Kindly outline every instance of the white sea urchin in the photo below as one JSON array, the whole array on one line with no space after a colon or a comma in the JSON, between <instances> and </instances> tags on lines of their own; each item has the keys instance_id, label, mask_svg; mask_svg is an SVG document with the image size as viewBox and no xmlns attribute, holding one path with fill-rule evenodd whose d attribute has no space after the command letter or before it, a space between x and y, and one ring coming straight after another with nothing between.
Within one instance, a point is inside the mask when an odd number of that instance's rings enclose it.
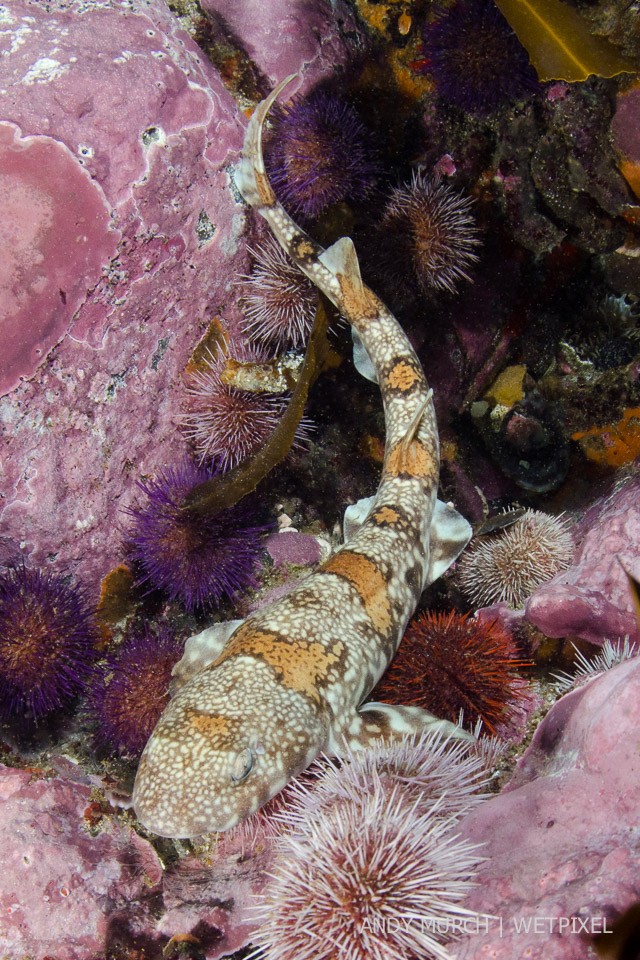
<instances>
[{"instance_id":1,"label":"white sea urchin","mask_svg":"<svg viewBox=\"0 0 640 960\"><path fill-rule=\"evenodd\" d=\"M398 793L408 805L417 804L415 813L434 812L434 804L439 801L437 816L460 817L485 798L484 787L489 779L485 760L477 754L474 743L443 736L438 732L428 732L421 736L408 737L397 743L380 743L366 750L349 754L342 763L325 756L314 780L294 780L287 787L287 805L282 805L275 816L286 828L338 803L346 802L357 805L365 802L375 783L382 793Z\"/></svg>"},{"instance_id":2,"label":"white sea urchin","mask_svg":"<svg viewBox=\"0 0 640 960\"><path fill-rule=\"evenodd\" d=\"M569 566L573 555L573 539L566 519L529 509L507 529L484 540L464 554L459 564L458 581L463 592L470 601L479 606L505 601L514 608L520 607L535 589Z\"/></svg>"},{"instance_id":3,"label":"white sea urchin","mask_svg":"<svg viewBox=\"0 0 640 960\"><path fill-rule=\"evenodd\" d=\"M210 353L205 358L203 367L188 376L185 403L186 410L179 421L185 436L192 444L201 462L211 461L223 471L230 469L257 451L275 429L287 405L287 397L241 390L226 384L222 378L226 357L220 350L216 355ZM258 351L240 343L233 346L236 359L243 362L261 362L264 358ZM305 444L309 435L309 421L303 418L296 432L296 445Z\"/></svg>"},{"instance_id":4,"label":"white sea urchin","mask_svg":"<svg viewBox=\"0 0 640 960\"><path fill-rule=\"evenodd\" d=\"M251 251L254 261L251 273L240 279L246 291L242 299L245 318L245 330L250 339L282 349L298 348L306 344L314 320L318 299L317 289L286 255L279 244L271 236L264 244Z\"/></svg>"},{"instance_id":5,"label":"white sea urchin","mask_svg":"<svg viewBox=\"0 0 640 960\"><path fill-rule=\"evenodd\" d=\"M581 651L574 646L576 657L575 671L571 674L564 672L560 672L552 675L558 683L558 689L563 693L588 680L600 675L626 660L634 658L640 655L640 651L637 643L632 643L628 636L614 643L607 639L602 646L600 653L591 658L586 657Z\"/></svg>"},{"instance_id":6,"label":"white sea urchin","mask_svg":"<svg viewBox=\"0 0 640 960\"><path fill-rule=\"evenodd\" d=\"M408 239L411 259L417 280L424 291L435 290L454 292L459 281L470 281L468 270L478 259L475 249L480 242L471 212L471 201L454 190L444 181L429 177L422 172L414 172L410 183L393 191L385 209L381 224L382 228L392 233L403 233Z\"/></svg>"},{"instance_id":7,"label":"white sea urchin","mask_svg":"<svg viewBox=\"0 0 640 960\"><path fill-rule=\"evenodd\" d=\"M253 941L267 960L408 960L412 958L450 959L445 943L455 939L479 918L463 904L481 857L477 847L455 834L455 819L437 815L438 802L425 812L417 812L418 803L408 804L397 786L388 793L377 786L359 803L337 804L299 823L296 829L280 837L278 859L256 914L261 925Z\"/></svg>"}]
</instances>

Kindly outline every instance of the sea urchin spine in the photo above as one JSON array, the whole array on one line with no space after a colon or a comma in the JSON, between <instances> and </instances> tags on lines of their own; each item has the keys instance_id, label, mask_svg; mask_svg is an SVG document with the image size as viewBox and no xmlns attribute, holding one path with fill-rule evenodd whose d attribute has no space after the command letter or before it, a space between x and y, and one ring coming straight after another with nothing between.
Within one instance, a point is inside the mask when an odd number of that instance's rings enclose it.
<instances>
[{"instance_id":1,"label":"sea urchin spine","mask_svg":"<svg viewBox=\"0 0 640 960\"><path fill-rule=\"evenodd\" d=\"M493 0L456 0L426 25L424 32L425 52L441 98L468 113L486 115L503 103L536 90L538 86L535 72L529 61L528 55Z\"/></svg>"},{"instance_id":2,"label":"sea urchin spine","mask_svg":"<svg viewBox=\"0 0 640 960\"><path fill-rule=\"evenodd\" d=\"M436 291L454 292L459 281L470 281L468 270L478 259L475 249L480 242L471 212L471 201L455 191L443 180L429 177L423 172L414 172L410 183L394 190L386 206L380 226L388 238L396 239L401 249L405 249L417 280L423 292Z\"/></svg>"},{"instance_id":3,"label":"sea urchin spine","mask_svg":"<svg viewBox=\"0 0 640 960\"><path fill-rule=\"evenodd\" d=\"M256 452L274 431L288 403L284 397L238 389L225 383L222 376L227 358L220 351L216 356L209 354L204 361L204 367L189 375L186 397L187 410L180 420L185 437L191 442L201 462L210 462L226 472ZM241 344L234 344L235 359L243 363L260 362L265 358L261 352ZM308 440L309 423L302 419L296 433L296 443L301 446Z\"/></svg>"},{"instance_id":4,"label":"sea urchin spine","mask_svg":"<svg viewBox=\"0 0 640 960\"><path fill-rule=\"evenodd\" d=\"M463 712L466 727L473 727L478 720L482 720L483 728L493 734L500 725L510 720L516 704L524 696L525 684L517 672L518 667L528 665L518 658L511 637L497 621L490 623L451 611L447 613L424 613L410 623L397 654L371 696L375 700L414 704L454 723Z\"/></svg>"},{"instance_id":5,"label":"sea urchin spine","mask_svg":"<svg viewBox=\"0 0 640 960\"><path fill-rule=\"evenodd\" d=\"M18 716L29 721L38 719L68 702L83 689L95 659L96 629L84 595L76 588L71 588L61 576L21 566L0 574L0 716Z\"/></svg>"},{"instance_id":6,"label":"sea urchin spine","mask_svg":"<svg viewBox=\"0 0 640 960\"><path fill-rule=\"evenodd\" d=\"M255 584L253 573L261 552L261 536L268 527L257 523L255 510L249 506L246 500L212 517L203 517L183 508L184 500L193 488L217 475L215 469L198 467L187 461L178 466L166 468L155 479L137 484L146 496L145 504L128 510L132 523L127 540L129 555L140 572L138 583L166 591L171 599L179 599L189 611L213 604Z\"/></svg>"},{"instance_id":7,"label":"sea urchin spine","mask_svg":"<svg viewBox=\"0 0 640 960\"><path fill-rule=\"evenodd\" d=\"M463 554L459 567L458 580L463 593L472 603L482 606L505 601L514 608L521 607L534 590L570 565L573 554L573 540L567 520L538 511L528 510L506 530L483 540Z\"/></svg>"},{"instance_id":8,"label":"sea urchin spine","mask_svg":"<svg viewBox=\"0 0 640 960\"><path fill-rule=\"evenodd\" d=\"M266 155L267 168L271 182L278 196L290 212L312 218L321 214L331 205L344 200L362 200L372 191L377 171L377 162L368 140L367 132L353 107L340 97L323 90L312 93L306 98L295 97L288 106L274 108L274 133Z\"/></svg>"},{"instance_id":9,"label":"sea urchin spine","mask_svg":"<svg viewBox=\"0 0 640 960\"><path fill-rule=\"evenodd\" d=\"M264 952L265 960L386 960L390 958L429 957L446 959L450 956L444 945L464 920L478 917L463 904L480 858L476 847L455 835L455 820L432 815L433 811L418 813L411 804L407 804L397 789L389 792L375 789L360 803L335 806L299 823L296 830L282 836L272 878L258 911L262 924L254 941Z\"/></svg>"},{"instance_id":10,"label":"sea urchin spine","mask_svg":"<svg viewBox=\"0 0 640 960\"><path fill-rule=\"evenodd\" d=\"M139 757L168 701L168 693L172 669L183 653L183 643L174 637L166 626L160 625L156 636L146 624L144 629L133 632L125 638L117 651L110 655L95 673L91 683L87 707L96 724L95 743L101 750L126 756Z\"/></svg>"},{"instance_id":11,"label":"sea urchin spine","mask_svg":"<svg viewBox=\"0 0 640 960\"><path fill-rule=\"evenodd\" d=\"M252 339L281 349L301 347L305 345L312 327L318 302L317 292L311 283L286 255L279 244L270 237L264 244L253 251L254 263L251 273L241 279L246 290L243 300L246 333Z\"/></svg>"}]
</instances>

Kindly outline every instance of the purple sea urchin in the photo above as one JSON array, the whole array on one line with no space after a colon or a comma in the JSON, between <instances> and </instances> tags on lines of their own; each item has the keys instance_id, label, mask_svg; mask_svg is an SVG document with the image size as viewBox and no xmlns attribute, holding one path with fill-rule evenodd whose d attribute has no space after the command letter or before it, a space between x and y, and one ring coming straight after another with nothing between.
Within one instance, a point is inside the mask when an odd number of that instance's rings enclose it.
<instances>
[{"instance_id":1,"label":"purple sea urchin","mask_svg":"<svg viewBox=\"0 0 640 960\"><path fill-rule=\"evenodd\" d=\"M470 601L480 606L505 601L512 607L520 607L535 589L569 566L573 555L573 540L567 521L539 511L527 510L517 521L501 533L484 539L465 553L459 564L458 581L463 592Z\"/></svg>"},{"instance_id":2,"label":"purple sea urchin","mask_svg":"<svg viewBox=\"0 0 640 960\"><path fill-rule=\"evenodd\" d=\"M331 205L344 200L363 200L372 190L377 172L377 161L367 141L368 135L354 108L339 96L323 91L317 91L304 98L296 97L287 106L274 108L274 134L269 145L266 160L269 177L277 195L291 213L313 218L325 211Z\"/></svg>"},{"instance_id":3,"label":"purple sea urchin","mask_svg":"<svg viewBox=\"0 0 640 960\"><path fill-rule=\"evenodd\" d=\"M470 281L467 270L478 259L475 249L480 242L471 212L471 201L455 191L442 180L430 178L423 172L414 172L410 183L394 190L386 206L380 226L390 247L393 242L395 260L400 249L412 265L416 279L424 292L434 290L454 292L459 281Z\"/></svg>"},{"instance_id":4,"label":"purple sea urchin","mask_svg":"<svg viewBox=\"0 0 640 960\"><path fill-rule=\"evenodd\" d=\"M167 592L170 598L180 600L188 610L211 605L255 584L253 573L261 551L260 536L268 527L257 523L255 512L245 500L213 517L200 517L182 508L183 501L194 486L216 476L216 469L199 467L186 460L181 466L165 468L155 480L138 483L147 498L142 506L128 510L133 523L127 539L130 557L141 572L137 582Z\"/></svg>"},{"instance_id":5,"label":"purple sea urchin","mask_svg":"<svg viewBox=\"0 0 640 960\"><path fill-rule=\"evenodd\" d=\"M95 658L96 630L83 592L70 586L59 576L21 566L0 574L0 714L5 717L20 716L28 720L36 720L67 703L83 689Z\"/></svg>"},{"instance_id":6,"label":"purple sea urchin","mask_svg":"<svg viewBox=\"0 0 640 960\"><path fill-rule=\"evenodd\" d=\"M95 743L100 749L125 756L139 757L168 700L168 691L172 669L183 653L183 643L174 637L166 626L161 625L156 636L145 624L144 630L135 632L126 637L119 649L108 657L105 663L97 670L91 683L87 707L90 714L96 722Z\"/></svg>"},{"instance_id":7,"label":"purple sea urchin","mask_svg":"<svg viewBox=\"0 0 640 960\"><path fill-rule=\"evenodd\" d=\"M395 790L383 791L374 783L372 792L358 804L345 803L321 810L279 839L279 854L259 911L260 927L253 941L263 950L266 960L405 960L411 957L450 957L442 944L455 936L456 921L477 917L462 905L480 859L475 846L455 836L455 820L433 815L433 811L420 813Z\"/></svg>"},{"instance_id":8,"label":"purple sea urchin","mask_svg":"<svg viewBox=\"0 0 640 960\"><path fill-rule=\"evenodd\" d=\"M520 97L538 88L537 79L527 54L509 25L492 0L456 0L453 5L442 11L424 30L425 51L430 71L436 80L438 92L443 99L464 111L476 114L487 114L504 102Z\"/></svg>"},{"instance_id":9,"label":"purple sea urchin","mask_svg":"<svg viewBox=\"0 0 640 960\"><path fill-rule=\"evenodd\" d=\"M247 336L280 349L289 347L298 348L305 344L313 324L318 298L315 287L284 253L280 244L270 237L264 244L253 251L254 263L251 273L243 278L245 290L243 301Z\"/></svg>"},{"instance_id":10,"label":"purple sea urchin","mask_svg":"<svg viewBox=\"0 0 640 960\"><path fill-rule=\"evenodd\" d=\"M209 355L205 362L205 368L189 375L186 397L187 412L181 417L181 425L185 436L192 444L201 461L211 461L223 471L230 469L257 451L275 429L288 403L284 397L245 391L226 384L222 378L226 358L220 351L217 356ZM259 362L264 358L256 351L239 344L234 346L235 359L244 362ZM308 435L308 423L302 419L297 431L297 443L304 443Z\"/></svg>"}]
</instances>

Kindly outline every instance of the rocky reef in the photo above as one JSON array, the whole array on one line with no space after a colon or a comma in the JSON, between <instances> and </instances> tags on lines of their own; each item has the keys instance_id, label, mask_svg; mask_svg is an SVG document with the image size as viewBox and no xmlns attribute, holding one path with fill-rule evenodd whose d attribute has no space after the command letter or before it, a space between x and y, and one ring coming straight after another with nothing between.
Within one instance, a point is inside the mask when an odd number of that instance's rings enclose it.
<instances>
[{"instance_id":1,"label":"rocky reef","mask_svg":"<svg viewBox=\"0 0 640 960\"><path fill-rule=\"evenodd\" d=\"M590 960L616 938L637 937L633 909L639 900L638 640L640 396L640 19L633 3L540 0L540 25L522 25L508 0L316 0L14 0L0 4L0 241L0 325L4 338L0 369L0 831L7 870L0 881L0 956L41 960L243 959L259 944L265 959L532 957ZM395 664L381 682L384 701L430 705L479 735L474 753L422 743L402 756L319 763L233 833L175 842L145 833L129 807L136 759L167 698L183 639L218 621L233 621L288 591L340 543L344 509L376 489L385 441L382 411L343 323L319 309L316 294L274 250L233 183L248 114L277 82L294 73L289 106L275 110L265 145L268 169L284 203L322 245L353 236L365 280L401 320L433 386L441 441L441 491L475 526L469 552L424 594ZM353 919L368 866L382 888L387 881L375 849L423 879L382 906L395 918L423 913L432 926L362 933ZM563 691L554 676L627 639L628 659ZM223 508L211 519L183 508L211 480ZM315 924L312 952L301 920L285 903L292 890ZM542 62L549 37L558 34L573 61ZM254 466L284 416L291 422L271 444L268 467ZM347 892L341 914L327 893L337 878ZM309 335L318 349L313 370L303 360ZM335 933L349 919L343 949Z\"/></svg>"}]
</instances>

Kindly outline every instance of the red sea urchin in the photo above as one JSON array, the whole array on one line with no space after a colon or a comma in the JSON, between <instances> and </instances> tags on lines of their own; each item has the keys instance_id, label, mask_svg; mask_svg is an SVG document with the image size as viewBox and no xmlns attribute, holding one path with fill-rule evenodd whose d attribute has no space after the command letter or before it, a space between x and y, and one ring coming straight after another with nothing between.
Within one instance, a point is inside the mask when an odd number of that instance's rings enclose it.
<instances>
[{"instance_id":1,"label":"red sea urchin","mask_svg":"<svg viewBox=\"0 0 640 960\"><path fill-rule=\"evenodd\" d=\"M252 251L254 262L251 274L242 278L245 292L243 299L246 333L252 339L281 349L301 347L305 345L314 321L318 300L317 290L295 264L287 257L279 243L269 236L265 244Z\"/></svg>"},{"instance_id":2,"label":"red sea urchin","mask_svg":"<svg viewBox=\"0 0 640 960\"><path fill-rule=\"evenodd\" d=\"M146 624L144 629L132 633L126 637L118 650L109 656L96 672L91 683L87 707L89 713L96 723L94 739L97 747L105 752L136 758L140 755L167 702L172 669L183 653L183 643L174 637L165 625L160 625L156 636Z\"/></svg>"},{"instance_id":3,"label":"red sea urchin","mask_svg":"<svg viewBox=\"0 0 640 960\"><path fill-rule=\"evenodd\" d=\"M458 580L461 590L470 601L479 606L505 601L514 608L521 607L535 589L569 566L573 555L573 539L566 520L539 511L528 510L505 531L486 538L464 553L458 567Z\"/></svg>"},{"instance_id":4,"label":"red sea urchin","mask_svg":"<svg viewBox=\"0 0 640 960\"><path fill-rule=\"evenodd\" d=\"M454 938L465 920L477 920L477 916L463 905L480 857L475 846L457 837L454 820L434 815L432 810L420 813L395 790L388 792L375 788L359 804L341 804L322 810L279 839L279 854L257 914L261 924L253 942L268 960L404 960L414 957L449 958L443 943Z\"/></svg>"},{"instance_id":5,"label":"red sea urchin","mask_svg":"<svg viewBox=\"0 0 640 960\"><path fill-rule=\"evenodd\" d=\"M221 351L215 357L210 353L204 362L205 367L189 375L186 398L187 411L181 418L181 425L185 436L192 444L201 461L210 461L225 472L256 452L273 432L286 408L287 401L284 397L245 391L226 384L222 378L226 358ZM234 347L236 359L242 362L259 362L264 358L251 348L236 343ZM304 443L308 436L308 422L302 419L296 434L298 444Z\"/></svg>"},{"instance_id":6,"label":"red sea urchin","mask_svg":"<svg viewBox=\"0 0 640 960\"><path fill-rule=\"evenodd\" d=\"M423 172L414 172L410 183L394 190L386 206L380 225L387 247L392 239L396 264L398 260L398 249L403 251L423 292L436 291L454 292L459 281L471 281L467 271L472 264L478 260L475 249L480 242L471 212L471 201L455 191L445 182L436 178L430 178Z\"/></svg>"},{"instance_id":7,"label":"red sea urchin","mask_svg":"<svg viewBox=\"0 0 640 960\"><path fill-rule=\"evenodd\" d=\"M166 591L171 599L179 599L189 611L211 605L255 584L253 573L261 553L261 536L268 528L257 523L256 510L244 500L212 517L202 517L182 507L185 498L195 486L218 475L215 469L195 466L188 460L178 466L165 468L156 479L138 483L146 498L144 505L127 510L133 521L127 539L127 547L131 559L140 571L137 583Z\"/></svg>"},{"instance_id":8,"label":"red sea urchin","mask_svg":"<svg viewBox=\"0 0 640 960\"><path fill-rule=\"evenodd\" d=\"M306 98L295 97L288 105L274 107L274 132L267 147L266 162L270 180L278 197L292 214L315 218L335 203L346 200L362 200L371 192L377 175L378 163L368 140L368 133L354 108L339 96L322 90L313 92Z\"/></svg>"},{"instance_id":9,"label":"red sea urchin","mask_svg":"<svg viewBox=\"0 0 640 960\"><path fill-rule=\"evenodd\" d=\"M462 710L466 726L472 728L480 718L486 731L494 734L498 725L509 721L524 692L524 683L516 668L529 664L517 658L512 638L498 622L487 622L451 611L447 613L423 613L410 623L396 656L371 695L372 700L419 705L437 716L456 722Z\"/></svg>"},{"instance_id":10,"label":"red sea urchin","mask_svg":"<svg viewBox=\"0 0 640 960\"><path fill-rule=\"evenodd\" d=\"M486 115L503 103L515 99L535 90L538 86L536 75L526 52L493 0L457 0L445 9L425 26L423 35L429 71L436 80L438 92L442 99L468 113Z\"/></svg>"},{"instance_id":11,"label":"red sea urchin","mask_svg":"<svg viewBox=\"0 0 640 960\"><path fill-rule=\"evenodd\" d=\"M36 721L46 714L70 701L83 689L95 659L96 631L85 597L81 591L68 585L64 579L53 574L20 566L0 574L0 713L3 717L18 716L29 721Z\"/></svg>"}]
</instances>

